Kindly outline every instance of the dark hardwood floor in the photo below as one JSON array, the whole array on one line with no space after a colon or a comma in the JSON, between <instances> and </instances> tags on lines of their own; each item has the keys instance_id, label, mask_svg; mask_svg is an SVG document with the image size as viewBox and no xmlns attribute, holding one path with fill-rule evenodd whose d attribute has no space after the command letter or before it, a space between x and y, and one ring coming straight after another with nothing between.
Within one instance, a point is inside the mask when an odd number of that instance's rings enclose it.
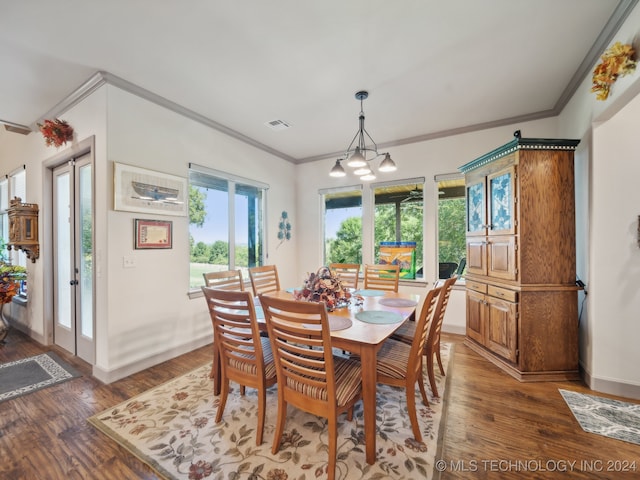
<instances>
[{"instance_id":1,"label":"dark hardwood floor","mask_svg":"<svg viewBox=\"0 0 640 480\"><path fill-rule=\"evenodd\" d=\"M464 346L460 336L445 335L442 340L455 343L454 353L447 374L448 378L445 415L443 420L440 458L445 468L436 478L447 479L519 479L523 478L542 479L560 477L584 479L640 478L640 446L583 432L559 394L558 388L594 393L578 382L520 383ZM43 346L12 329L5 345L0 346L0 362L10 361L53 350L81 372L83 376L22 397L0 403L0 478L4 480L41 479L45 480L88 479L157 479L149 468L87 423L86 419L92 415L209 361L211 353L210 347L204 347L106 386L90 376L90 365L56 348ZM635 471L623 472L622 468L633 469L635 461Z\"/></svg>"}]
</instances>

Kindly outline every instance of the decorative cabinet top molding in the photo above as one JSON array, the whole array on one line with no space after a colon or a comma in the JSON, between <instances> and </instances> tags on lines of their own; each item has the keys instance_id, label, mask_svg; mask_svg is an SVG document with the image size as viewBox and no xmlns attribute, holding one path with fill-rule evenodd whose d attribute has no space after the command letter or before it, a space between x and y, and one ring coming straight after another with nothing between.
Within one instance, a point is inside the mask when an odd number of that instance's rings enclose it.
<instances>
[{"instance_id":1,"label":"decorative cabinet top molding","mask_svg":"<svg viewBox=\"0 0 640 480\"><path fill-rule=\"evenodd\" d=\"M483 166L499 158L509 154L517 150L575 150L581 140L569 139L524 138L520 138L518 130L514 135L514 140L492 151L485 154L466 164L462 165L459 169L463 174Z\"/></svg>"}]
</instances>

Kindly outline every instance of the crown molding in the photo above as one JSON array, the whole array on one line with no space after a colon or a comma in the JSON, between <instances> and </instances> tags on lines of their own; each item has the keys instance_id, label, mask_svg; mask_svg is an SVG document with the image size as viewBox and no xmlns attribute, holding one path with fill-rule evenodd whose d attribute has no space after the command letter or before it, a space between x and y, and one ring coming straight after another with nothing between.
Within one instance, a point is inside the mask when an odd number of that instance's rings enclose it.
<instances>
[{"instance_id":1,"label":"crown molding","mask_svg":"<svg viewBox=\"0 0 640 480\"><path fill-rule=\"evenodd\" d=\"M90 95L105 84L111 85L200 123L254 147L292 163L297 163L296 159L257 141L174 102L108 72L104 71L98 71L79 87L53 107L32 125L30 129L37 130L37 124L42 122L46 118L57 118Z\"/></svg>"}]
</instances>

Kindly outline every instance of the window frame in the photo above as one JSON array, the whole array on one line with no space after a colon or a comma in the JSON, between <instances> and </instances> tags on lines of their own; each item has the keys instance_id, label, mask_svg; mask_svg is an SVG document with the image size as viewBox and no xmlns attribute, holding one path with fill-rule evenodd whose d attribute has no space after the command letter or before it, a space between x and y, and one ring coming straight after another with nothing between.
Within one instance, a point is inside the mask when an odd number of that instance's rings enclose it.
<instances>
[{"instance_id":1,"label":"window frame","mask_svg":"<svg viewBox=\"0 0 640 480\"><path fill-rule=\"evenodd\" d=\"M209 177L218 181L226 181L228 201L227 205L228 211L227 237L228 247L228 269L235 269L241 267L236 267L235 242L236 233L235 204L235 199L237 191L236 186L240 184L246 186L255 188L262 191L262 198L260 208L260 223L259 228L262 247L256 260L257 265L263 265L268 251L266 225L267 227L267 198L269 189L269 185L265 183L196 164L189 163L188 188L190 189L194 181L194 177L198 176ZM189 284L188 288L190 298L201 297L202 293L200 286L193 287ZM188 218L188 232L191 236L191 222ZM189 264L191 264L191 248L189 248Z\"/></svg>"}]
</instances>

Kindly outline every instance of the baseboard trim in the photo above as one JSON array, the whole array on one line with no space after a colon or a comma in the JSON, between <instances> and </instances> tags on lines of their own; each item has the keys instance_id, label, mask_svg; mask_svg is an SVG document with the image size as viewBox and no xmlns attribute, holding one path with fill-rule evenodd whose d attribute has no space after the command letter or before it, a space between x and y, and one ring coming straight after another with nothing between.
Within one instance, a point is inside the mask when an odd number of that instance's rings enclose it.
<instances>
[{"instance_id":1,"label":"baseboard trim","mask_svg":"<svg viewBox=\"0 0 640 480\"><path fill-rule=\"evenodd\" d=\"M580 365L580 373L583 380L590 389L597 392L609 394L631 399L640 400L640 385L636 385L613 380L594 377Z\"/></svg>"},{"instance_id":2,"label":"baseboard trim","mask_svg":"<svg viewBox=\"0 0 640 480\"><path fill-rule=\"evenodd\" d=\"M211 343L211 336L209 335L199 339L195 340L168 350L137 361L112 370L105 370L97 366L93 366L92 375L103 383L108 384L166 361L187 353Z\"/></svg>"},{"instance_id":3,"label":"baseboard trim","mask_svg":"<svg viewBox=\"0 0 640 480\"><path fill-rule=\"evenodd\" d=\"M16 329L37 342L46 346L50 344L47 343L43 334L33 331L30 327L19 322L13 320L9 318L9 322L12 329ZM7 338L10 342L11 331L10 329Z\"/></svg>"},{"instance_id":4,"label":"baseboard trim","mask_svg":"<svg viewBox=\"0 0 640 480\"><path fill-rule=\"evenodd\" d=\"M442 327L442 332L460 335L466 335L466 326L448 326L444 323Z\"/></svg>"}]
</instances>

